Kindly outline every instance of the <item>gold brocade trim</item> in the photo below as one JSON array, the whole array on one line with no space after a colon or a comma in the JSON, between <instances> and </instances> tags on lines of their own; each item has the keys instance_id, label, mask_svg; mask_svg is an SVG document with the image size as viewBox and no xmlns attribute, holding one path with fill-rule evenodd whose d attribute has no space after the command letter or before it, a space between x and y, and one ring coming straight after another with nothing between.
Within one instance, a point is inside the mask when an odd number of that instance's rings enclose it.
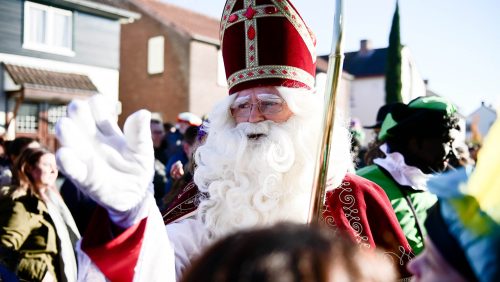
<instances>
[{"instance_id":1,"label":"gold brocade trim","mask_svg":"<svg viewBox=\"0 0 500 282\"><path fill-rule=\"evenodd\" d=\"M224 33L228 26L228 20L232 10L233 10L236 0L227 0L226 5L225 5L221 19L221 23L219 37L220 35L221 48L222 46L222 44Z\"/></svg>"},{"instance_id":2,"label":"gold brocade trim","mask_svg":"<svg viewBox=\"0 0 500 282\"><path fill-rule=\"evenodd\" d=\"M294 80L303 83L312 89L314 86L314 77L306 71L299 68L289 66L275 65L268 65L264 66L258 66L241 70L231 75L227 80L229 88L234 86L243 82L259 79L268 78L277 78Z\"/></svg>"},{"instance_id":3,"label":"gold brocade trim","mask_svg":"<svg viewBox=\"0 0 500 282\"><path fill-rule=\"evenodd\" d=\"M342 208L344 212L345 217L348 221L350 226L355 233L355 241L363 247L370 248L369 238L364 232L363 225L359 214L359 210L355 207L356 203L356 198L352 195L353 190L351 186L351 183L347 181L343 181L337 189L342 190L339 194L339 199L342 204Z\"/></svg>"},{"instance_id":4,"label":"gold brocade trim","mask_svg":"<svg viewBox=\"0 0 500 282\"><path fill-rule=\"evenodd\" d=\"M258 39L257 28L257 21L254 14L251 18L245 21L245 31L246 65L246 69L250 68L255 67L259 65L259 61L257 49L258 49L258 42L257 37ZM251 8L256 14L257 12L254 7L256 6L256 0L244 0L244 8L246 7L247 9ZM254 33L253 38L249 38L250 27L252 28Z\"/></svg>"},{"instance_id":5,"label":"gold brocade trim","mask_svg":"<svg viewBox=\"0 0 500 282\"><path fill-rule=\"evenodd\" d=\"M402 245L398 246L398 250L399 254L393 251L385 251L383 254L394 262L402 266L406 264L412 259L416 256L415 255L412 251L408 251L412 249L411 248L408 244L405 249L405 247L401 246Z\"/></svg>"},{"instance_id":6,"label":"gold brocade trim","mask_svg":"<svg viewBox=\"0 0 500 282\"><path fill-rule=\"evenodd\" d=\"M311 55L312 61L316 63L316 49L313 40L312 36L304 21L302 20L300 16L286 0L271 0L281 13L285 15L295 28L302 38L308 49Z\"/></svg>"},{"instance_id":7,"label":"gold brocade trim","mask_svg":"<svg viewBox=\"0 0 500 282\"><path fill-rule=\"evenodd\" d=\"M271 7L276 7L273 5L262 5L260 6L254 7L256 13L253 18L272 17L285 17L285 15L278 10L278 12L271 14L267 14L264 9ZM246 9L247 8L236 11L230 15L235 15L239 18L233 22L229 22L229 17L227 20L227 24L226 22L225 27L226 29L235 24L239 23L243 21L248 20L245 16Z\"/></svg>"},{"instance_id":8,"label":"gold brocade trim","mask_svg":"<svg viewBox=\"0 0 500 282\"><path fill-rule=\"evenodd\" d=\"M255 67L259 65L259 59L257 50L258 46L257 25L257 20L254 18L253 20L249 20L245 21L245 31L249 32L248 31L250 27L253 27L255 34L253 39L251 39L247 36L245 36L246 58L246 68L250 68Z\"/></svg>"},{"instance_id":9,"label":"gold brocade trim","mask_svg":"<svg viewBox=\"0 0 500 282\"><path fill-rule=\"evenodd\" d=\"M249 22L253 22L253 26L256 33L255 38L257 38L257 23L256 19L264 17L286 17L290 23L294 26L297 31L306 45L310 53L313 62L316 62L316 49L313 40L312 35L300 16L286 0L271 0L274 5L270 4L265 5L255 6L255 0L245 0L243 9L241 9L232 13L231 12L234 7L236 0L231 0L226 3L221 21L221 25L220 36L221 46L223 46L223 41L225 30L231 26L238 23L245 22L245 36L247 43L247 67L250 67L254 65L259 65L253 61L250 65L248 59L251 56L248 52L248 42L249 40L247 34L249 25ZM250 6L255 10L255 14L251 20L246 18L245 13ZM265 9L275 7L279 10L275 13L267 14ZM237 19L232 22L229 22L231 16L236 16ZM254 44L255 48L254 52L257 53L257 44Z\"/></svg>"}]
</instances>

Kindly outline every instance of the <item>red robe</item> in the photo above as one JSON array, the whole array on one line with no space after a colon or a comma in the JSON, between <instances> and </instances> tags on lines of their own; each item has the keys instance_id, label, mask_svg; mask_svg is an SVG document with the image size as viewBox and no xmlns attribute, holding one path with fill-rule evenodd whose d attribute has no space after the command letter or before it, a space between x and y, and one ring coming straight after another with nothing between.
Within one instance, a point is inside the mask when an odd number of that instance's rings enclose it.
<instances>
[{"instance_id":1,"label":"red robe","mask_svg":"<svg viewBox=\"0 0 500 282\"><path fill-rule=\"evenodd\" d=\"M362 247L381 250L397 264L401 277L409 277L406 267L407 262L414 256L388 199L383 190L376 184L368 180L353 174L347 174L339 187L327 192L323 214L325 223L336 230L343 230L356 242ZM128 229L117 238L112 238L105 231L98 234L100 230L110 230L102 226L93 232L91 241L84 236L82 244L82 249L108 278L121 274L128 273L128 278L123 281L132 281L134 265L138 255L131 255L127 257L127 262L117 266L113 259L106 259L102 263L102 257L117 258L121 256L129 250L133 250L138 254L144 231L145 220L139 224ZM182 192L163 215L164 222L169 223L193 214L196 210L196 199L199 192L194 184L190 184ZM99 223L103 223L101 216Z\"/></svg>"},{"instance_id":2,"label":"red robe","mask_svg":"<svg viewBox=\"0 0 500 282\"><path fill-rule=\"evenodd\" d=\"M400 226L394 211L384 190L375 183L356 175L348 173L344 178L341 185L335 189L327 192L323 214L323 219L328 226L345 231L354 241L364 247L381 250L396 263L401 277L409 277L410 275L406 269L406 265L414 256L411 248Z\"/></svg>"}]
</instances>

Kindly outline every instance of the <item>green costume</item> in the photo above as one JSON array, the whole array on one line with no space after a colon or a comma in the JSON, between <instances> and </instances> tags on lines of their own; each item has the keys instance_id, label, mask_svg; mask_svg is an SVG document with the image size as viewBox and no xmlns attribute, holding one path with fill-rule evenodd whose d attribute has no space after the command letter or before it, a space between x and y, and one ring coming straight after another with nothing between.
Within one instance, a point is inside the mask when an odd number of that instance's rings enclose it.
<instances>
[{"instance_id":1,"label":"green costume","mask_svg":"<svg viewBox=\"0 0 500 282\"><path fill-rule=\"evenodd\" d=\"M427 210L434 205L437 200L436 196L425 190L425 187L415 187L415 185L407 185L410 183L400 180L399 184L391 174L398 175L404 175L405 168L409 168L414 172L418 169L400 164L392 166L386 164L393 161L390 157L385 159L376 159L375 162L378 162L390 169L386 169L382 166L375 164L365 167L357 171L357 174L376 183L384 190L388 197L403 231L409 243L413 250L415 255L419 254L423 250L424 244L424 239L426 232L424 224L427 214ZM415 214L418 220L415 220ZM384 162L379 161L384 160Z\"/></svg>"},{"instance_id":2,"label":"green costume","mask_svg":"<svg viewBox=\"0 0 500 282\"><path fill-rule=\"evenodd\" d=\"M435 96L417 97L406 105L400 103L393 104L390 111L384 119L378 135L378 142L387 142L378 147L386 157L373 160L374 164L359 170L357 174L378 184L386 192L405 235L415 254L419 254L423 249L426 232L424 225L428 210L436 203L437 197L427 191L427 182L433 171L440 171L446 168L445 159L449 159L453 153L453 144L452 131L460 129L456 112L456 108L451 102L444 98ZM405 158L400 152L405 152L413 159L412 164L417 166L406 165ZM394 146L390 151L389 146ZM421 158L419 154L425 154Z\"/></svg>"}]
</instances>

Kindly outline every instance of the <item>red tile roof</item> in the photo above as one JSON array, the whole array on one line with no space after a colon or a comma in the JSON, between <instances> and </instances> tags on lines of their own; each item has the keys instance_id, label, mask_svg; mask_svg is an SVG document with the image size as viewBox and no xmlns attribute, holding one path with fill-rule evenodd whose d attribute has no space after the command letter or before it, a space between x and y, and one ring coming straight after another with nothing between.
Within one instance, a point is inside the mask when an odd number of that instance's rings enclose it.
<instances>
[{"instance_id":1,"label":"red tile roof","mask_svg":"<svg viewBox=\"0 0 500 282\"><path fill-rule=\"evenodd\" d=\"M130 2L134 4L145 13L159 21L163 24L182 31L193 37L201 36L212 40L219 41L219 28L220 20L173 5L155 0L130 0Z\"/></svg>"},{"instance_id":2,"label":"red tile roof","mask_svg":"<svg viewBox=\"0 0 500 282\"><path fill-rule=\"evenodd\" d=\"M38 86L56 88L63 90L65 89L72 91L79 90L77 91L99 92L88 76L79 74L69 73L50 71L28 67L9 64L4 64L6 70L16 84L26 86Z\"/></svg>"}]
</instances>

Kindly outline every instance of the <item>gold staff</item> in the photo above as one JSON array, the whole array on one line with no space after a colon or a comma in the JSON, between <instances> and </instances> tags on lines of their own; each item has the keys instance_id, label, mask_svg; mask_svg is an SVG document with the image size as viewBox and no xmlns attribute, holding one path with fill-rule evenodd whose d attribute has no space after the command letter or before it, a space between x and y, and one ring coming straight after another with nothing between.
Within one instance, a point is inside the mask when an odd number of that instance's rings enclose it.
<instances>
[{"instance_id":1,"label":"gold staff","mask_svg":"<svg viewBox=\"0 0 500 282\"><path fill-rule=\"evenodd\" d=\"M342 18L342 0L336 0L335 7L333 35L332 48L329 57L329 61L327 75L327 81L325 95L325 108L323 120L323 130L322 141L318 149L317 162L315 168L313 187L311 194L308 222L311 223L319 222L322 217L322 211L326 189L326 184L329 161L330 149L332 145L332 141L335 113L335 104L340 82L344 57L342 49L342 37L343 33Z\"/></svg>"}]
</instances>

